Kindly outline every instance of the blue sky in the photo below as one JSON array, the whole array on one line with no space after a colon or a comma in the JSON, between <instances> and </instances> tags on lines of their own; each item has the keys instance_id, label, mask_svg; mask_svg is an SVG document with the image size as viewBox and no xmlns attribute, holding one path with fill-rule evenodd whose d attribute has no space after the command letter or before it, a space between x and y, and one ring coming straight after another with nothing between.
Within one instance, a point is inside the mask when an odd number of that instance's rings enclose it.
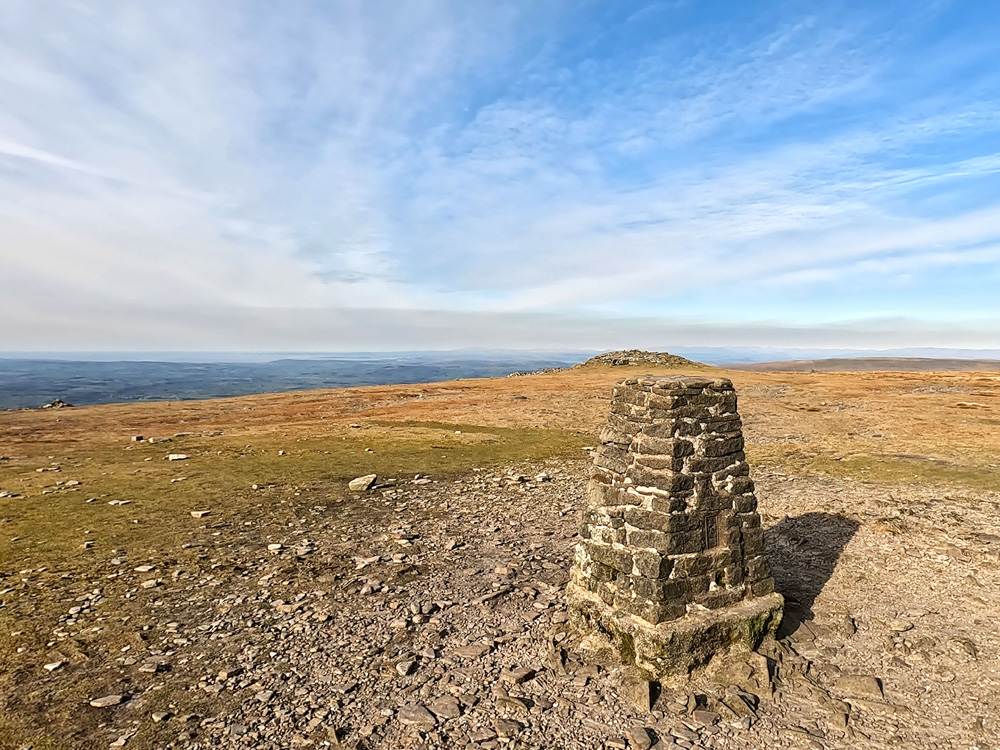
<instances>
[{"instance_id":1,"label":"blue sky","mask_svg":"<svg viewBox=\"0 0 1000 750\"><path fill-rule=\"evenodd\" d=\"M585 347L699 345L1000 347L1000 4L985 2L534 2L178 0L170 3L0 0L0 349L376 349L472 346Z\"/></svg>"}]
</instances>

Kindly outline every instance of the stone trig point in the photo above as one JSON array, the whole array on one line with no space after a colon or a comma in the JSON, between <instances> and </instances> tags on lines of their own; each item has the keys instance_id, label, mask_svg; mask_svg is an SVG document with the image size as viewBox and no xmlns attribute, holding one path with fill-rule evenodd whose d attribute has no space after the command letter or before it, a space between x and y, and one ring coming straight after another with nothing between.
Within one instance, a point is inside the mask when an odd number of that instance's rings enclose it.
<instances>
[{"instance_id":1,"label":"stone trig point","mask_svg":"<svg viewBox=\"0 0 1000 750\"><path fill-rule=\"evenodd\" d=\"M746 655L774 633L780 621L784 599L774 592L753 485L743 449L742 427L732 382L721 378L678 376L665 378L626 379L615 386L608 425L603 432L588 491L589 499L568 589L570 615L575 626L585 632L599 631L610 638L625 660L657 678L686 676L714 658Z\"/></svg>"}]
</instances>

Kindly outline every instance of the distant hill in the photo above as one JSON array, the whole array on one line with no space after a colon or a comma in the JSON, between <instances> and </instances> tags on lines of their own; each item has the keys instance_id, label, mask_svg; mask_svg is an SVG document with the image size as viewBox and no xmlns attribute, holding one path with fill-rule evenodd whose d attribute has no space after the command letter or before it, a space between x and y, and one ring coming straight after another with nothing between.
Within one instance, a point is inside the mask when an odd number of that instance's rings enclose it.
<instances>
[{"instance_id":1,"label":"distant hill","mask_svg":"<svg viewBox=\"0 0 1000 750\"><path fill-rule=\"evenodd\" d=\"M640 350L620 350L602 354L595 356L576 366L572 369L594 366L655 366L676 368L685 367L693 367L698 368L707 367L704 364L665 352L655 352Z\"/></svg>"},{"instance_id":2,"label":"distant hill","mask_svg":"<svg viewBox=\"0 0 1000 750\"><path fill-rule=\"evenodd\" d=\"M432 382L454 379L502 377L513 371L568 367L583 358L568 354L502 352L492 353L470 352L413 353L328 356L311 359L279 359L271 361L201 362L167 361L88 361L0 358L0 409L36 408L60 400L80 406L118 402L217 398L277 392L358 386Z\"/></svg>"},{"instance_id":3,"label":"distant hill","mask_svg":"<svg viewBox=\"0 0 1000 750\"><path fill-rule=\"evenodd\" d=\"M955 371L1000 372L1000 360L943 358L875 357L858 357L856 358L834 358L810 360L800 360L728 365L728 369L758 372L776 371L793 372L883 371L910 371L914 372Z\"/></svg>"}]
</instances>

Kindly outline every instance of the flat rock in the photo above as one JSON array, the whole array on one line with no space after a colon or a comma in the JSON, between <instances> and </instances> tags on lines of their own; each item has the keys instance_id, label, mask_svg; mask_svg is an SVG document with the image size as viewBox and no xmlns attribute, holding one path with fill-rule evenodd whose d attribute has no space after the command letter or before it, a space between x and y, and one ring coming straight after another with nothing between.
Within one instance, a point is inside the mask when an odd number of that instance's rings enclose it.
<instances>
[{"instance_id":1,"label":"flat rock","mask_svg":"<svg viewBox=\"0 0 1000 750\"><path fill-rule=\"evenodd\" d=\"M488 644L469 644L471 645L462 646L455 648L453 653L462 658L476 659L484 656L490 652L492 647Z\"/></svg>"},{"instance_id":2,"label":"flat rock","mask_svg":"<svg viewBox=\"0 0 1000 750\"><path fill-rule=\"evenodd\" d=\"M375 482L378 476L374 474L370 474L353 479L349 482L348 486L351 491L360 492L367 491Z\"/></svg>"},{"instance_id":3,"label":"flat rock","mask_svg":"<svg viewBox=\"0 0 1000 750\"><path fill-rule=\"evenodd\" d=\"M437 717L443 719L450 719L457 718L461 715L460 704L457 698L451 695L444 695L429 704L428 708Z\"/></svg>"},{"instance_id":4,"label":"flat rock","mask_svg":"<svg viewBox=\"0 0 1000 750\"><path fill-rule=\"evenodd\" d=\"M718 722L720 718L719 714L713 711L705 710L696 710L692 712L692 718L700 724L704 726L711 726Z\"/></svg>"},{"instance_id":5,"label":"flat rock","mask_svg":"<svg viewBox=\"0 0 1000 750\"><path fill-rule=\"evenodd\" d=\"M415 727L423 731L431 731L436 725L436 719L424 705L416 703L412 703L404 706L400 710L398 716L400 722L405 725Z\"/></svg>"},{"instance_id":6,"label":"flat rock","mask_svg":"<svg viewBox=\"0 0 1000 750\"><path fill-rule=\"evenodd\" d=\"M622 682L621 691L621 695L628 703L641 712L648 713L652 711L655 699L656 684L648 681L641 680L628 679Z\"/></svg>"},{"instance_id":7,"label":"flat rock","mask_svg":"<svg viewBox=\"0 0 1000 750\"><path fill-rule=\"evenodd\" d=\"M491 742L497 738L497 733L493 730L485 727L476 730L470 734L470 738L473 742L480 743L484 743Z\"/></svg>"},{"instance_id":8,"label":"flat rock","mask_svg":"<svg viewBox=\"0 0 1000 750\"><path fill-rule=\"evenodd\" d=\"M848 695L853 695L864 698L872 698L880 700L884 697L881 681L874 676L854 674L855 675L843 675L837 678L834 684L837 690Z\"/></svg>"},{"instance_id":9,"label":"flat rock","mask_svg":"<svg viewBox=\"0 0 1000 750\"><path fill-rule=\"evenodd\" d=\"M396 663L395 668L396 672L401 676L409 676L416 668L417 662L413 660L407 660Z\"/></svg>"},{"instance_id":10,"label":"flat rock","mask_svg":"<svg viewBox=\"0 0 1000 750\"><path fill-rule=\"evenodd\" d=\"M516 736L523 728L521 723L514 720L499 718L495 718L493 722L496 733L500 738L510 738Z\"/></svg>"},{"instance_id":11,"label":"flat rock","mask_svg":"<svg viewBox=\"0 0 1000 750\"><path fill-rule=\"evenodd\" d=\"M115 695L109 695L94 699L90 701L90 706L101 708L115 706L121 704L123 700L123 695L113 694Z\"/></svg>"},{"instance_id":12,"label":"flat rock","mask_svg":"<svg viewBox=\"0 0 1000 750\"><path fill-rule=\"evenodd\" d=\"M512 668L511 670L505 671L502 675L503 680L517 684L522 684L527 681L532 679L536 674L535 669L523 668Z\"/></svg>"},{"instance_id":13,"label":"flat rock","mask_svg":"<svg viewBox=\"0 0 1000 750\"><path fill-rule=\"evenodd\" d=\"M630 747L636 750L648 750L652 747L654 740L649 731L643 727L634 727L626 730L626 737Z\"/></svg>"}]
</instances>

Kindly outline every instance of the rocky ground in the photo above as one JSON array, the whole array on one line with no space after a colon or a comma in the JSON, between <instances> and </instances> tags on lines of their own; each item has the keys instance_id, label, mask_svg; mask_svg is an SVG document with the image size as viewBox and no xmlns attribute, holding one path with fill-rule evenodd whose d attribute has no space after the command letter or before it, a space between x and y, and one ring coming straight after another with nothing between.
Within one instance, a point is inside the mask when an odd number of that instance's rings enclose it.
<instances>
[{"instance_id":1,"label":"rocky ground","mask_svg":"<svg viewBox=\"0 0 1000 750\"><path fill-rule=\"evenodd\" d=\"M687 691L665 690L649 711L613 663L568 629L563 598L589 461L556 460L471 473L456 481L403 478L342 499L324 486L302 486L278 500L284 514L196 519L187 541L153 559L136 559L126 548L95 562L87 575L50 568L23 570L0 579L0 615L23 645L0 673L0 714L14 717L39 738L26 746L79 748L338 747L363 748L759 748L989 748L998 742L1000 636L994 622L1000 595L995 570L1000 559L1000 536L994 535L1000 495L986 491L947 492L928 486L879 485L825 477L758 476L758 490L776 582L789 604L781 641L749 670L758 687L705 684Z\"/></svg>"}]
</instances>

